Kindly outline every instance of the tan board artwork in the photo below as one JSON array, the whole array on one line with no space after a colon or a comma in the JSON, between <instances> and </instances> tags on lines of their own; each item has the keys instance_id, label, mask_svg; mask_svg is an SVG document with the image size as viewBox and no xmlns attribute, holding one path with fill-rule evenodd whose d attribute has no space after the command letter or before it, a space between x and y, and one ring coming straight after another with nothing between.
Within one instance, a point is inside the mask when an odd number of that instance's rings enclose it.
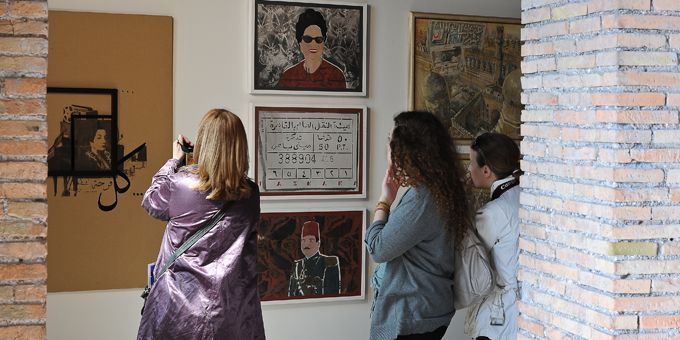
<instances>
[{"instance_id":1,"label":"tan board artwork","mask_svg":"<svg viewBox=\"0 0 680 340\"><path fill-rule=\"evenodd\" d=\"M49 11L50 36L47 103L48 107L48 205L49 241L48 292L79 291L143 287L146 283L146 264L155 261L164 229L164 223L149 217L141 207L141 199L154 174L171 155L172 127L172 99L173 21L171 17L158 16Z\"/></svg>"}]
</instances>

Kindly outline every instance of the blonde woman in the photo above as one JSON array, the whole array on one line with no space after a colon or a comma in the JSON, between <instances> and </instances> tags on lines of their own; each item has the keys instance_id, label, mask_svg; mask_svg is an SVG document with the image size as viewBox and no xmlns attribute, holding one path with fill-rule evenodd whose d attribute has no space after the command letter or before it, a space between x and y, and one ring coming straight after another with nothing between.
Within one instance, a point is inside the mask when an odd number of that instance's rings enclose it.
<instances>
[{"instance_id":1,"label":"blonde woman","mask_svg":"<svg viewBox=\"0 0 680 340\"><path fill-rule=\"evenodd\" d=\"M225 217L176 260L155 282L147 299L138 333L137 339L265 339L259 296L256 283L256 229L260 213L259 188L247 177L248 161L246 134L242 123L237 116L227 110L213 109L206 113L201 121L194 150L196 164L180 167L184 155L180 143L191 144L188 139L180 135L173 145L173 157L157 172L143 198L142 205L152 217L168 221L156 264L156 275L175 250L179 247L218 211L224 207Z\"/></svg>"}]
</instances>

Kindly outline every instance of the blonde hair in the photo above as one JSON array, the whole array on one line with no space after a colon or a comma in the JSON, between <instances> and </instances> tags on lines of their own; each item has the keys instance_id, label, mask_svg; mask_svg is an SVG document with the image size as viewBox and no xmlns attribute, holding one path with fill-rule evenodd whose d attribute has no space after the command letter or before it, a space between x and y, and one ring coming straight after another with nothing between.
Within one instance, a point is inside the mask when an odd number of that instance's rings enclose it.
<instances>
[{"instance_id":1,"label":"blonde hair","mask_svg":"<svg viewBox=\"0 0 680 340\"><path fill-rule=\"evenodd\" d=\"M251 189L247 179L247 174L249 166L247 141L244 127L239 117L229 111L222 109L212 109L205 114L200 124L194 150L194 158L199 166L194 172L198 174L199 180L194 189L201 191L209 191L206 199L213 200L223 199L230 200L238 200L250 197Z\"/></svg>"}]
</instances>

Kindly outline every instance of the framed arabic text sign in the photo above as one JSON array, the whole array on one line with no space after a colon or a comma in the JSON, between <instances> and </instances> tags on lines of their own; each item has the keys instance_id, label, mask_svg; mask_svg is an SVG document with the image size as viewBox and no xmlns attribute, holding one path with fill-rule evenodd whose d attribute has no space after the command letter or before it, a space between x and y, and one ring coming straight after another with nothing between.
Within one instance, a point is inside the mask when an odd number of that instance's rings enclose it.
<instances>
[{"instance_id":1,"label":"framed arabic text sign","mask_svg":"<svg viewBox=\"0 0 680 340\"><path fill-rule=\"evenodd\" d=\"M365 174L366 107L350 108L274 107L254 106L255 136L255 178L260 187L262 198L310 198L310 196L333 198L350 198L365 197L366 191Z\"/></svg>"}]
</instances>

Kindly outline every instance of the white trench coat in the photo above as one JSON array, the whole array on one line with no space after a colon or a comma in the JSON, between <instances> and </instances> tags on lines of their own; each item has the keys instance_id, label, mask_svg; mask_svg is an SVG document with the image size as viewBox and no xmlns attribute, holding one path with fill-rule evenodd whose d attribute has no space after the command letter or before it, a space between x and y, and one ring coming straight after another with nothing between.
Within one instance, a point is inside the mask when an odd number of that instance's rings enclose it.
<instances>
[{"instance_id":1,"label":"white trench coat","mask_svg":"<svg viewBox=\"0 0 680 340\"><path fill-rule=\"evenodd\" d=\"M468 310L465 325L465 334L474 338L484 336L494 340L516 339L517 327L519 291L517 279L519 248L519 200L520 186L515 186L504 193L499 197L485 204L476 214L476 228L482 241L490 252L496 271L496 290L486 297L480 304L471 306ZM491 188L491 192L500 185L511 180L512 176L495 181Z\"/></svg>"}]
</instances>

